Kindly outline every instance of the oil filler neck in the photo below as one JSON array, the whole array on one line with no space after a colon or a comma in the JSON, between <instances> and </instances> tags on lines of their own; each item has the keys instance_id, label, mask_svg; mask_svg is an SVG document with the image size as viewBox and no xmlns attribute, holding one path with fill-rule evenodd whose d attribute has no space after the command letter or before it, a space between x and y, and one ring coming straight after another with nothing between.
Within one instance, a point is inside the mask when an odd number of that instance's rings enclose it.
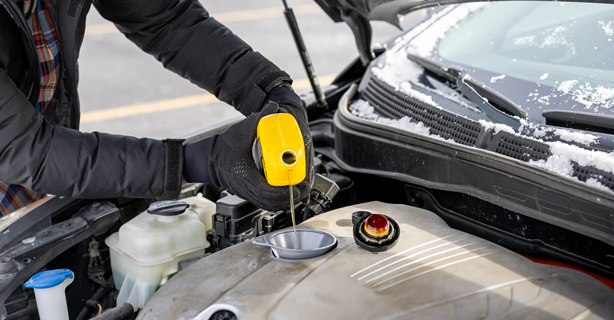
<instances>
[{"instance_id":1,"label":"oil filler neck","mask_svg":"<svg viewBox=\"0 0 614 320\"><path fill-rule=\"evenodd\" d=\"M366 211L357 211L352 214L353 230L353 234L356 244L365 249L371 252L380 252L385 251L395 246L398 241L400 234L400 227L391 217L380 214L376 214Z\"/></svg>"}]
</instances>

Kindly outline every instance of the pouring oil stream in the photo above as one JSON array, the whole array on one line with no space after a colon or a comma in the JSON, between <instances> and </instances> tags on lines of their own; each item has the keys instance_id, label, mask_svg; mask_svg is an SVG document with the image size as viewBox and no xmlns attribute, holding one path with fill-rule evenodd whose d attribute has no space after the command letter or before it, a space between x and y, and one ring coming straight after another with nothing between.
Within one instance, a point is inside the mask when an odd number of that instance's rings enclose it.
<instances>
[{"instance_id":1,"label":"pouring oil stream","mask_svg":"<svg viewBox=\"0 0 614 320\"><path fill-rule=\"evenodd\" d=\"M295 214L293 200L293 187L291 183L291 172L292 171L288 170L289 194L290 196L290 206L292 223L294 232L295 240L295 249L300 249L300 244L298 240L297 231L296 233Z\"/></svg>"}]
</instances>

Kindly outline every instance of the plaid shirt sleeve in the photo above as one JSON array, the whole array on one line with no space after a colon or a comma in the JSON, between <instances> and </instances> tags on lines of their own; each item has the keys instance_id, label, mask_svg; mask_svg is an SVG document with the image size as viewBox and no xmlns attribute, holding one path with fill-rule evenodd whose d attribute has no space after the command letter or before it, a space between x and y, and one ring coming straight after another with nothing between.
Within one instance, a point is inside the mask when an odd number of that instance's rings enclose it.
<instances>
[{"instance_id":1,"label":"plaid shirt sleeve","mask_svg":"<svg viewBox=\"0 0 614 320\"><path fill-rule=\"evenodd\" d=\"M49 5L43 0L33 1L35 2L24 1L24 10L26 13L27 21L37 52L38 59L40 63L40 88L39 99L35 108L39 112L43 112L48 103L52 100L58 80L58 75L60 62L60 58L59 54L60 50L57 32L50 14ZM0 182L0 214L5 215L19 208L44 197L45 195L37 193L20 186Z\"/></svg>"}]
</instances>

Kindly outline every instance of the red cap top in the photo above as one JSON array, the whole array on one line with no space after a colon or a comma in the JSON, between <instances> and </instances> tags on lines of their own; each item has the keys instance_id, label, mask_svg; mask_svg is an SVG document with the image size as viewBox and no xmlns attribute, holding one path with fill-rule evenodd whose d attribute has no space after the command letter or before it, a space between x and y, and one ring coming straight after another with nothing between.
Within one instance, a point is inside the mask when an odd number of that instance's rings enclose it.
<instances>
[{"instance_id":1,"label":"red cap top","mask_svg":"<svg viewBox=\"0 0 614 320\"><path fill-rule=\"evenodd\" d=\"M388 220L385 216L378 214L372 214L366 219L365 226L365 231L370 235L376 237L380 237L385 235L388 233L390 224Z\"/></svg>"}]
</instances>

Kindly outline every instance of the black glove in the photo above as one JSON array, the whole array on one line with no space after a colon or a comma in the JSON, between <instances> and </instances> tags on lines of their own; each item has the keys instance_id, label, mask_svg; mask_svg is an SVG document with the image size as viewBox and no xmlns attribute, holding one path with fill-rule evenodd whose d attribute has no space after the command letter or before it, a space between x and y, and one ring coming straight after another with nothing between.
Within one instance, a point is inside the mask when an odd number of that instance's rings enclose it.
<instances>
[{"instance_id":1,"label":"black glove","mask_svg":"<svg viewBox=\"0 0 614 320\"><path fill-rule=\"evenodd\" d=\"M244 120L232 126L225 132L210 138L184 145L184 176L187 182L212 182L216 185L227 189L232 193L253 203L260 208L272 211L289 208L289 196L288 187L276 187L270 186L257 168L251 152L256 133L256 128L261 118L279 111L292 114L296 119L303 134L305 149L307 169L307 175L304 181L293 187L294 199L296 203L309 196L313 171L312 165L313 153L312 143L308 128L306 113L301 105L292 100L280 101L280 107L275 103L270 103L259 112L251 115ZM287 88L278 88L282 90L292 90ZM279 89L275 88L271 93Z\"/></svg>"}]
</instances>

